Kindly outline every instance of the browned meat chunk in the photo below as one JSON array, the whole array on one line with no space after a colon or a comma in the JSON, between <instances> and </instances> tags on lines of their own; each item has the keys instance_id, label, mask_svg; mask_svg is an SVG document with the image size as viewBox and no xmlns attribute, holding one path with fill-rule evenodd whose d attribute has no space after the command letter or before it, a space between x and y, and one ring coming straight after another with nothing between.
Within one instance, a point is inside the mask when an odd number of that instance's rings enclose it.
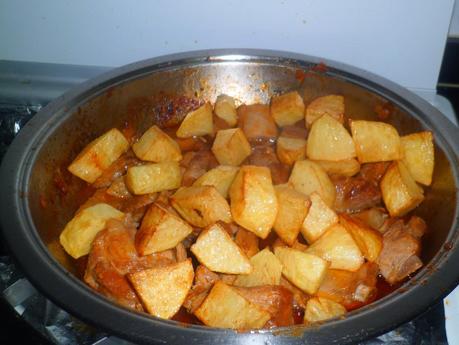
<instances>
[{"instance_id":1,"label":"browned meat chunk","mask_svg":"<svg viewBox=\"0 0 459 345\"><path fill-rule=\"evenodd\" d=\"M183 304L183 305L191 315L202 303L207 296L214 283L219 280L220 280L220 276L218 274L211 271L204 265L199 265L195 271L195 279L194 283Z\"/></svg>"},{"instance_id":2,"label":"browned meat chunk","mask_svg":"<svg viewBox=\"0 0 459 345\"><path fill-rule=\"evenodd\" d=\"M282 127L282 131L280 136L289 138L302 139L306 139L308 135L308 132L306 128L304 128L304 123L302 122L300 126L294 125Z\"/></svg>"},{"instance_id":3,"label":"browned meat chunk","mask_svg":"<svg viewBox=\"0 0 459 345\"><path fill-rule=\"evenodd\" d=\"M356 212L379 205L381 202L381 192L379 186L379 182L383 175L387 167L387 163L383 162L381 163L370 163L362 165L361 171L357 175L352 177L332 176L333 181L335 185L336 191L335 209L340 212Z\"/></svg>"},{"instance_id":4,"label":"browned meat chunk","mask_svg":"<svg viewBox=\"0 0 459 345\"><path fill-rule=\"evenodd\" d=\"M380 272L390 285L401 281L419 269L423 265L419 255L421 251L421 243L420 239L426 229L425 224L419 217L414 217L405 225L403 220L395 221L387 230L383 236L383 248L377 262L380 268Z\"/></svg>"},{"instance_id":5,"label":"browned meat chunk","mask_svg":"<svg viewBox=\"0 0 459 345\"><path fill-rule=\"evenodd\" d=\"M181 167L184 169L182 180L182 186L191 186L194 182L197 179L206 172L214 167L218 166L218 162L215 157L211 151L207 149L205 149L198 151L191 151L186 153L180 163Z\"/></svg>"},{"instance_id":6,"label":"browned meat chunk","mask_svg":"<svg viewBox=\"0 0 459 345\"><path fill-rule=\"evenodd\" d=\"M103 172L101 176L94 181L93 186L96 188L104 188L109 186L114 180L123 175L124 175L129 167L141 164L141 161L137 159L132 151L130 151L123 155L112 164Z\"/></svg>"},{"instance_id":7,"label":"browned meat chunk","mask_svg":"<svg viewBox=\"0 0 459 345\"><path fill-rule=\"evenodd\" d=\"M280 162L277 157L275 150L271 144L267 144L263 145L258 145L252 148L252 154L247 158L246 163L251 165L268 167L271 171L272 180L274 185L278 184L282 184L287 182L290 174L290 167Z\"/></svg>"},{"instance_id":8,"label":"browned meat chunk","mask_svg":"<svg viewBox=\"0 0 459 345\"><path fill-rule=\"evenodd\" d=\"M134 291L125 276L127 274L148 268L173 262L172 260L162 256L152 256L138 257L134 244L135 227L131 224L125 224L119 221L113 220L107 221L107 227L96 236L89 254L84 280L91 287L111 299L122 305L139 310L143 309Z\"/></svg>"},{"instance_id":9,"label":"browned meat chunk","mask_svg":"<svg viewBox=\"0 0 459 345\"><path fill-rule=\"evenodd\" d=\"M251 287L247 288L239 287L234 287L237 289L238 293L251 302L268 312L272 316L265 326L267 328L285 326L289 326L294 324L293 315L293 294L286 287L271 285L263 285L265 286Z\"/></svg>"},{"instance_id":10,"label":"browned meat chunk","mask_svg":"<svg viewBox=\"0 0 459 345\"><path fill-rule=\"evenodd\" d=\"M237 109L238 117L238 125L243 131L250 143L255 143L261 140L263 141L270 140L274 141L277 135L277 128L275 123L270 114L269 105L254 104L252 105L242 105Z\"/></svg>"},{"instance_id":11,"label":"browned meat chunk","mask_svg":"<svg viewBox=\"0 0 459 345\"><path fill-rule=\"evenodd\" d=\"M166 95L162 95L161 99L155 100L155 104L150 110L153 118L153 122L161 128L178 126L188 113L199 108L204 103L201 100L184 96L178 96L180 97Z\"/></svg>"}]
</instances>

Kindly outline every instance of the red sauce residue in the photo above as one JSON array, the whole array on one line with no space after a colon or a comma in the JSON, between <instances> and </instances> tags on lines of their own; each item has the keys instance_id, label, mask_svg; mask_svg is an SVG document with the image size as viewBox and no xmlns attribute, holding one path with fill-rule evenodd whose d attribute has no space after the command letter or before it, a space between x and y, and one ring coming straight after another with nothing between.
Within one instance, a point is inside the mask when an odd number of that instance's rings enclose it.
<instances>
[{"instance_id":1,"label":"red sauce residue","mask_svg":"<svg viewBox=\"0 0 459 345\"><path fill-rule=\"evenodd\" d=\"M296 305L294 306L293 307L293 318L294 324L303 324L305 311L302 307Z\"/></svg>"},{"instance_id":2,"label":"red sauce residue","mask_svg":"<svg viewBox=\"0 0 459 345\"><path fill-rule=\"evenodd\" d=\"M182 307L181 307L177 313L172 317L172 320L187 324L195 324L202 325L202 323L197 317L192 314L188 313L186 309Z\"/></svg>"},{"instance_id":3,"label":"red sauce residue","mask_svg":"<svg viewBox=\"0 0 459 345\"><path fill-rule=\"evenodd\" d=\"M60 168L57 168L54 174L53 179L54 184L57 188L61 194L65 195L68 193L69 189L68 183L67 182L64 178L63 172L62 172Z\"/></svg>"},{"instance_id":4,"label":"red sauce residue","mask_svg":"<svg viewBox=\"0 0 459 345\"><path fill-rule=\"evenodd\" d=\"M39 203L41 208L43 209L47 208L48 204L46 198L43 194L40 194L39 199Z\"/></svg>"},{"instance_id":5,"label":"red sauce residue","mask_svg":"<svg viewBox=\"0 0 459 345\"><path fill-rule=\"evenodd\" d=\"M76 274L80 279L83 279L85 274L87 264L89 255L86 255L74 260L76 261L75 262Z\"/></svg>"},{"instance_id":6,"label":"red sauce residue","mask_svg":"<svg viewBox=\"0 0 459 345\"><path fill-rule=\"evenodd\" d=\"M375 296L374 300L380 299L388 295L399 288L402 284L404 282L399 282L392 285L387 282L383 277L379 276L378 275L377 285L376 283L377 292Z\"/></svg>"},{"instance_id":7,"label":"red sauce residue","mask_svg":"<svg viewBox=\"0 0 459 345\"><path fill-rule=\"evenodd\" d=\"M378 119L383 120L387 120L393 113L395 109L393 104L389 102L385 102L381 104L377 104L374 109L374 110L377 115Z\"/></svg>"},{"instance_id":8,"label":"red sauce residue","mask_svg":"<svg viewBox=\"0 0 459 345\"><path fill-rule=\"evenodd\" d=\"M306 74L303 70L297 69L295 73L295 77L298 81L303 82L306 76Z\"/></svg>"},{"instance_id":9,"label":"red sauce residue","mask_svg":"<svg viewBox=\"0 0 459 345\"><path fill-rule=\"evenodd\" d=\"M328 71L328 67L324 62L320 62L320 63L311 68L311 71L317 72L324 73Z\"/></svg>"},{"instance_id":10,"label":"red sauce residue","mask_svg":"<svg viewBox=\"0 0 459 345\"><path fill-rule=\"evenodd\" d=\"M121 130L123 134L128 141L128 142L132 143L136 133L136 129L134 123L134 121L125 121L123 126L122 130Z\"/></svg>"}]
</instances>

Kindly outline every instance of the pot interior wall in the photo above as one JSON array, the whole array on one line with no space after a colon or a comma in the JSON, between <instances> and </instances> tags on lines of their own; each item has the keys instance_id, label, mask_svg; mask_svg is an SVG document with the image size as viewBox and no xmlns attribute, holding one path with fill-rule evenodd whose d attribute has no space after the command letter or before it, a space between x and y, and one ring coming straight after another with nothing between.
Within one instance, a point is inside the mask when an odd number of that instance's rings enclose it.
<instances>
[{"instance_id":1,"label":"pot interior wall","mask_svg":"<svg viewBox=\"0 0 459 345\"><path fill-rule=\"evenodd\" d=\"M77 208L92 192L84 183L67 172L66 168L79 151L90 141L112 127L122 128L127 123L134 124L137 131L142 132L153 123L152 110L162 98L183 95L199 98L213 102L220 93L233 95L243 103L268 102L271 95L297 89L303 96L306 103L318 96L333 93L342 94L345 98L346 114L353 119L366 119L377 120L375 107L383 105L389 100L394 106L388 121L397 127L401 135L421 130L426 127L406 110L401 100L393 97L385 98L383 90L377 95L349 81L347 76L340 76L338 72L331 70L327 73L298 73L298 66L253 62L216 62L152 72L147 69L134 74L119 77L105 85L96 86L67 108L59 110L62 121L49 135L36 156L27 194L33 221L43 241L57 260L73 273L78 272L78 264L65 253L58 242L58 236ZM428 262L443 246L454 219L455 209L455 191L454 180L449 162L441 148L437 146L435 172L432 186L425 189L426 201L415 212L427 221L430 230L424 238L423 261Z\"/></svg>"}]
</instances>

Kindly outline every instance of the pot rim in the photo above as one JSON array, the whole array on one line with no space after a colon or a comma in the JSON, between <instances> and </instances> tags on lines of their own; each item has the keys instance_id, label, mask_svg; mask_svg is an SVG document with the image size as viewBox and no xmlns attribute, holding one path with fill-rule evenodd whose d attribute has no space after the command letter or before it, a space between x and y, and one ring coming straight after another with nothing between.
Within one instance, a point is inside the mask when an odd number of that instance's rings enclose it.
<instances>
[{"instance_id":1,"label":"pot rim","mask_svg":"<svg viewBox=\"0 0 459 345\"><path fill-rule=\"evenodd\" d=\"M242 333L229 330L193 325L183 325L174 321L164 320L118 306L95 292L61 266L47 250L32 222L27 197L29 175L41 146L47 139L71 114L70 110L114 86L155 72L206 64L231 62L252 63L258 62L307 69L322 62L328 67L327 75L348 81L383 97L396 104L419 120L423 125L434 131L436 143L445 153L450 163L456 186L459 186L458 158L459 154L459 138L456 127L440 112L427 102L408 90L386 79L363 70L341 63L325 59L287 52L251 49L220 49L197 51L168 55L136 62L107 72L76 87L50 103L31 119L15 138L3 160L0 172L0 185L3 191L0 196L3 207L0 211L0 219L3 235L7 244L21 268L34 285L48 298L74 315L105 330L141 343L153 342L196 343L243 343L248 342L302 343L306 340L309 344L336 342L345 343L381 334L418 315L454 288L459 283L459 271L455 267L459 261L458 194L456 187L455 214L452 226L446 240L452 246L451 250L441 249L429 263L399 290L369 305L347 314L345 318L309 327L296 326Z\"/></svg>"}]
</instances>

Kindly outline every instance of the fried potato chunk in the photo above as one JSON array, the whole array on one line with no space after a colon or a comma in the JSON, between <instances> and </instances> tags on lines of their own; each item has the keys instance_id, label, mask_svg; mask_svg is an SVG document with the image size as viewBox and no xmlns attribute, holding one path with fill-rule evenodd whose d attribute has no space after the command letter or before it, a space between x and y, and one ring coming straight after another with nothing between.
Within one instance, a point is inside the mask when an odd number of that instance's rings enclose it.
<instances>
[{"instance_id":1,"label":"fried potato chunk","mask_svg":"<svg viewBox=\"0 0 459 345\"><path fill-rule=\"evenodd\" d=\"M217 97L214 107L214 111L215 115L224 120L230 127L236 126L238 119L236 107L235 100L234 98L224 94L222 94Z\"/></svg>"},{"instance_id":2,"label":"fried potato chunk","mask_svg":"<svg viewBox=\"0 0 459 345\"><path fill-rule=\"evenodd\" d=\"M357 160L352 158L352 159L341 160L337 161L315 160L313 161L318 164L325 170L327 174L334 175L340 175L348 177L354 176L356 174L360 171L360 164Z\"/></svg>"},{"instance_id":3,"label":"fried potato chunk","mask_svg":"<svg viewBox=\"0 0 459 345\"><path fill-rule=\"evenodd\" d=\"M307 143L305 139L297 138L292 138L280 136L277 141L276 150L277 157L281 162L287 165L293 165L296 161L303 160L306 156L306 149Z\"/></svg>"},{"instance_id":4,"label":"fried potato chunk","mask_svg":"<svg viewBox=\"0 0 459 345\"><path fill-rule=\"evenodd\" d=\"M336 195L335 187L325 171L321 166L314 162L309 160L296 161L288 181L296 190L309 196L314 192L318 193L326 204L331 207L334 203Z\"/></svg>"},{"instance_id":5,"label":"fried potato chunk","mask_svg":"<svg viewBox=\"0 0 459 345\"><path fill-rule=\"evenodd\" d=\"M403 162L414 179L417 182L427 186L431 184L434 166L434 153L433 134L429 131L415 133L401 137L401 144L403 155Z\"/></svg>"},{"instance_id":6,"label":"fried potato chunk","mask_svg":"<svg viewBox=\"0 0 459 345\"><path fill-rule=\"evenodd\" d=\"M383 122L358 120L360 121L351 121L351 130L356 149L357 156L360 163L364 163L397 160L402 158L402 154L399 135L396 129L391 125Z\"/></svg>"},{"instance_id":7,"label":"fried potato chunk","mask_svg":"<svg viewBox=\"0 0 459 345\"><path fill-rule=\"evenodd\" d=\"M270 170L266 167L250 166L248 165L241 167L232 184L229 192L231 203L231 210L234 221L246 229L254 233L261 238L266 238L271 230L276 218L278 210L278 204L274 188L272 183Z\"/></svg>"},{"instance_id":8,"label":"fried potato chunk","mask_svg":"<svg viewBox=\"0 0 459 345\"><path fill-rule=\"evenodd\" d=\"M297 91L291 91L293 92L286 93L279 96L273 96L271 99L271 103L270 107L271 115L278 126L281 127L294 124L299 121L303 119L304 115L305 106L302 98Z\"/></svg>"},{"instance_id":9,"label":"fried potato chunk","mask_svg":"<svg viewBox=\"0 0 459 345\"><path fill-rule=\"evenodd\" d=\"M178 162L169 161L165 162L129 167L125 178L125 182L130 192L137 195L149 194L178 188L180 186L182 178L180 168Z\"/></svg>"},{"instance_id":10,"label":"fried potato chunk","mask_svg":"<svg viewBox=\"0 0 459 345\"><path fill-rule=\"evenodd\" d=\"M60 243L69 255L76 259L82 256L87 255L90 251L91 245L98 232L99 232L105 228L106 221L113 218L113 219L122 220L125 215L114 207L104 203L99 203L90 207L83 209L76 214L65 227L60 236Z\"/></svg>"},{"instance_id":11,"label":"fried potato chunk","mask_svg":"<svg viewBox=\"0 0 459 345\"><path fill-rule=\"evenodd\" d=\"M140 228L136 233L135 242L137 252L141 255L147 255L169 249L174 248L193 231L192 227L180 218L170 212L159 204L155 203L148 210L143 218Z\"/></svg>"},{"instance_id":12,"label":"fried potato chunk","mask_svg":"<svg viewBox=\"0 0 459 345\"><path fill-rule=\"evenodd\" d=\"M256 104L246 105L244 104L239 106L237 110L239 119L238 121L238 125L243 131L248 140L258 140L262 138L269 139L274 139L277 135L277 128L275 123L270 114L269 106L264 104Z\"/></svg>"},{"instance_id":13,"label":"fried potato chunk","mask_svg":"<svg viewBox=\"0 0 459 345\"><path fill-rule=\"evenodd\" d=\"M364 224L364 223L358 220L353 218L346 214L341 214L339 217L341 226L342 225L345 227L351 235L361 251L364 257L370 262L375 262L379 256L380 252L381 252L383 243L381 234L377 231Z\"/></svg>"},{"instance_id":14,"label":"fried potato chunk","mask_svg":"<svg viewBox=\"0 0 459 345\"><path fill-rule=\"evenodd\" d=\"M318 256L287 247L277 246L273 251L283 266L282 273L288 280L303 291L309 294L313 294L317 292L329 266L329 263Z\"/></svg>"},{"instance_id":15,"label":"fried potato chunk","mask_svg":"<svg viewBox=\"0 0 459 345\"><path fill-rule=\"evenodd\" d=\"M319 160L338 161L350 159L356 157L356 152L354 142L350 134L338 120L327 114L324 114L312 124L308 137L307 148L307 158L315 160Z\"/></svg>"},{"instance_id":16,"label":"fried potato chunk","mask_svg":"<svg viewBox=\"0 0 459 345\"><path fill-rule=\"evenodd\" d=\"M310 202L308 197L289 186L279 185L275 187L278 204L278 212L273 228L280 238L286 243L291 246L295 241L302 227L303 222L309 210Z\"/></svg>"},{"instance_id":17,"label":"fried potato chunk","mask_svg":"<svg viewBox=\"0 0 459 345\"><path fill-rule=\"evenodd\" d=\"M125 152L129 149L129 143L121 132L118 129L114 128L97 138L88 144L73 161L69 166L68 169L71 173L89 183L93 183L96 179L102 175L103 171L109 167L113 163Z\"/></svg>"},{"instance_id":18,"label":"fried potato chunk","mask_svg":"<svg viewBox=\"0 0 459 345\"><path fill-rule=\"evenodd\" d=\"M249 260L242 250L240 249L225 230L219 224L215 224L201 232L201 233L196 241L191 247L192 252L200 262L211 270L216 272L232 274L248 274L253 271Z\"/></svg>"},{"instance_id":19,"label":"fried potato chunk","mask_svg":"<svg viewBox=\"0 0 459 345\"><path fill-rule=\"evenodd\" d=\"M401 161L397 162L393 162L386 172L380 184L383 199L387 209L392 217L398 216L402 216L418 206L424 200L423 190L415 181L403 163Z\"/></svg>"},{"instance_id":20,"label":"fried potato chunk","mask_svg":"<svg viewBox=\"0 0 459 345\"><path fill-rule=\"evenodd\" d=\"M330 268L333 269L340 269L352 271L357 271L364 262L364 259L358 246L348 231L341 224L335 224L328 229L319 239L310 246L306 252L318 256L331 263Z\"/></svg>"},{"instance_id":21,"label":"fried potato chunk","mask_svg":"<svg viewBox=\"0 0 459 345\"><path fill-rule=\"evenodd\" d=\"M308 300L306 307L304 318L304 322L316 322L325 320L330 319L344 315L346 313L346 309L340 304L336 302L326 298L320 297L315 297Z\"/></svg>"},{"instance_id":22,"label":"fried potato chunk","mask_svg":"<svg viewBox=\"0 0 459 345\"><path fill-rule=\"evenodd\" d=\"M170 137L157 126L152 126L142 135L138 142L133 144L132 148L136 156L141 160L154 162L175 161L180 161L182 157L180 148L177 142Z\"/></svg>"},{"instance_id":23,"label":"fried potato chunk","mask_svg":"<svg viewBox=\"0 0 459 345\"><path fill-rule=\"evenodd\" d=\"M239 275L234 283L237 286L248 287L266 285L279 285L282 272L282 265L276 256L275 256L267 247L250 258L250 262L253 268L252 272L249 274L243 274Z\"/></svg>"},{"instance_id":24,"label":"fried potato chunk","mask_svg":"<svg viewBox=\"0 0 459 345\"><path fill-rule=\"evenodd\" d=\"M217 190L225 199L228 198L229 189L239 169L238 167L224 165L220 165L215 168L210 170L204 174L195 181L193 185L196 186L214 186Z\"/></svg>"},{"instance_id":25,"label":"fried potato chunk","mask_svg":"<svg viewBox=\"0 0 459 345\"><path fill-rule=\"evenodd\" d=\"M175 264L173 264L162 267L148 269L129 274L128 277L134 288L141 300L148 313L161 318L168 319L175 315L183 303L193 283L194 273L191 259L186 260Z\"/></svg>"},{"instance_id":26,"label":"fried potato chunk","mask_svg":"<svg viewBox=\"0 0 459 345\"><path fill-rule=\"evenodd\" d=\"M176 133L177 138L187 138L197 136L212 135L213 131L212 106L208 102L203 105L195 110L190 112L186 115Z\"/></svg>"},{"instance_id":27,"label":"fried potato chunk","mask_svg":"<svg viewBox=\"0 0 459 345\"><path fill-rule=\"evenodd\" d=\"M344 112L345 108L344 101L344 97L340 95L328 95L326 96L318 97L309 104L306 109L305 117L306 127L310 128L314 121L318 119L325 114L327 114L335 119L341 123L345 122L344 121Z\"/></svg>"},{"instance_id":28,"label":"fried potato chunk","mask_svg":"<svg viewBox=\"0 0 459 345\"><path fill-rule=\"evenodd\" d=\"M322 236L328 228L337 223L338 223L338 217L334 211L334 210L327 206L320 196L320 195L314 192L310 196L311 206L307 215L305 218L301 228L301 232L303 236L310 244L314 242Z\"/></svg>"},{"instance_id":29,"label":"fried potato chunk","mask_svg":"<svg viewBox=\"0 0 459 345\"><path fill-rule=\"evenodd\" d=\"M194 313L204 324L208 326L241 330L256 329L262 328L271 317L270 313L250 302L239 294L237 290L218 280L207 297L201 305Z\"/></svg>"},{"instance_id":30,"label":"fried potato chunk","mask_svg":"<svg viewBox=\"0 0 459 345\"><path fill-rule=\"evenodd\" d=\"M220 164L224 165L239 166L251 153L251 147L243 132L240 128L233 128L218 131L212 146L212 151Z\"/></svg>"},{"instance_id":31,"label":"fried potato chunk","mask_svg":"<svg viewBox=\"0 0 459 345\"><path fill-rule=\"evenodd\" d=\"M232 220L230 208L227 201L220 194L214 186L192 186L190 187L181 187L171 198L171 203L175 210L187 221L194 226L204 228L218 221L222 221L229 224Z\"/></svg>"}]
</instances>

